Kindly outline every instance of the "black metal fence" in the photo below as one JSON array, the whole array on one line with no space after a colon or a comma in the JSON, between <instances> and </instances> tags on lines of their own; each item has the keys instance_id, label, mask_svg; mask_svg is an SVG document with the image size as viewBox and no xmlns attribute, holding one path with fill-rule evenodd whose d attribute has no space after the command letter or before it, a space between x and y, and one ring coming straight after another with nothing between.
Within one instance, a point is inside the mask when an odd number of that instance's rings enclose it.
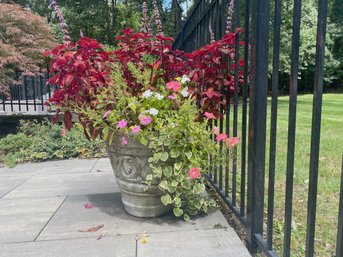
<instances>
[{"instance_id":1,"label":"black metal fence","mask_svg":"<svg viewBox=\"0 0 343 257\"><path fill-rule=\"evenodd\" d=\"M57 87L53 85L45 85L48 79L47 74L43 75L35 76L26 76L19 72L17 75L17 79L19 82L19 84L9 86L9 95L0 94L0 110L2 113L2 115L25 114L32 115L40 114L44 114L48 111L47 107L45 103L51 96L53 92Z\"/></svg>"},{"instance_id":2,"label":"black metal fence","mask_svg":"<svg viewBox=\"0 0 343 257\"><path fill-rule=\"evenodd\" d=\"M283 236L282 251L276 251L273 244L274 237L275 197L276 186L275 181L277 170L276 165L277 147L277 126L279 71L281 12L281 0L272 1L268 0L230 0L235 2L234 24L236 28L243 27L245 34L241 36L244 43L244 49L239 52L239 40L236 40L236 56L244 57L244 82L239 94L237 79L238 67L234 67L236 80L233 97L226 93L227 111L219 122L220 133L224 131L232 136L240 135L241 141L240 152L234 155L232 163L227 163L218 167L213 167L214 173L210 180L214 187L246 228L248 249L253 253L261 251L267 256L292 256L291 247L294 182L295 143L296 135L297 94L299 63L300 29L302 0L294 0L293 7L292 34L291 65L288 120L286 154L285 183L285 195L282 231ZM318 0L318 12L312 120L309 161L310 165L309 170L307 198L307 217L306 234L303 239L306 243L304 253L308 257L315 255L315 239L318 175L323 84L324 58L328 0ZM214 29L215 39L221 38L225 32L225 24L228 1L222 0L197 0L190 14L174 44L174 48L190 52L210 42L208 28L210 24ZM339 217L336 247L336 257L343 257L343 179L342 177L339 210ZM269 117L267 113L268 82L271 84L270 100L271 110ZM268 79L269 52L272 52L271 70L271 80ZM270 119L270 128L267 128L267 118Z\"/></svg>"}]
</instances>

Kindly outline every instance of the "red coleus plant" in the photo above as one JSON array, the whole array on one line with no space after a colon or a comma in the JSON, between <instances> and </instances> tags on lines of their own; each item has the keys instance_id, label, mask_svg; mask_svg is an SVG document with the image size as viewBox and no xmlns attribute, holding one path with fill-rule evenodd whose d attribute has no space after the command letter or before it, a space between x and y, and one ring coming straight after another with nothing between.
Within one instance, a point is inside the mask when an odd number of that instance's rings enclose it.
<instances>
[{"instance_id":1,"label":"red coleus plant","mask_svg":"<svg viewBox=\"0 0 343 257\"><path fill-rule=\"evenodd\" d=\"M109 78L110 68L107 64L111 54L104 50L104 47L95 40L87 37L84 37L75 43L68 42L67 44L60 45L51 51L44 54L53 56L50 73L56 74L47 82L50 84L55 84L59 86L59 89L57 89L49 100L50 103L54 103L60 110L67 109L71 104L75 107L96 107L95 96L99 88L108 86ZM71 129L71 114L66 110L64 119L67 129Z\"/></svg>"},{"instance_id":2,"label":"red coleus plant","mask_svg":"<svg viewBox=\"0 0 343 257\"><path fill-rule=\"evenodd\" d=\"M135 33L130 29L123 30L123 35L116 37L116 39L119 43L120 48L113 52L112 62L121 63L120 67L129 89L133 95L140 93L142 86L139 82L134 80L134 77L129 68L127 63L134 63L143 71L146 67L154 71L164 71L163 73L159 74L155 72L152 77L151 86L153 87L158 78L161 77L166 81L170 81L176 77L181 76L186 73L186 66L181 51L173 51L171 42L174 40L170 37L160 36L155 36L146 32ZM150 57L150 61L146 59Z\"/></svg>"},{"instance_id":3,"label":"red coleus plant","mask_svg":"<svg viewBox=\"0 0 343 257\"><path fill-rule=\"evenodd\" d=\"M231 67L234 63L235 50L234 43L241 30L237 30L233 33L228 33L221 39L203 47L191 53L186 53L176 50L172 50L172 39L161 35L155 36L146 32L135 33L130 29L126 29L121 36L117 37L119 49L112 52L105 51L103 46L94 39L83 37L75 43L68 43L57 47L48 54L53 56L51 72L55 74L49 81L50 84L57 84L60 88L55 91L49 102L54 104L65 113L64 120L68 130L71 126L71 115L68 111L69 107L78 108L95 108L99 103L95 100L100 88L107 87L110 81L111 63L116 63L116 68L120 68L127 85L127 93L131 95L138 95L142 93L142 85L136 80L129 67L129 63L134 63L142 72L147 68L152 71L151 82L151 89L155 89L159 77L166 82L170 81L185 74L189 76L191 80L189 90L197 99L202 110L201 118L206 111L218 117L220 108L225 108L226 101L224 96L228 90L232 93L234 89L234 77ZM80 116L83 125L92 131L92 125ZM241 71L239 77L239 82L243 81ZM231 59L231 66L227 65ZM95 137L97 132L93 131Z\"/></svg>"},{"instance_id":4,"label":"red coleus plant","mask_svg":"<svg viewBox=\"0 0 343 257\"><path fill-rule=\"evenodd\" d=\"M220 108L225 108L227 99L224 96L228 90L231 95L234 93L234 87L235 79L234 75L235 43L236 39L242 31L242 29L238 29L233 33L228 33L220 40L215 41L210 44L206 45L195 51L184 55L188 69L188 75L193 82L193 86L192 90L198 101L203 112L207 111L214 114L217 118L219 115ZM238 79L239 87L243 80L243 71L239 68ZM243 60L239 58L239 67L243 67ZM243 41L239 43L242 45Z\"/></svg>"}]
</instances>

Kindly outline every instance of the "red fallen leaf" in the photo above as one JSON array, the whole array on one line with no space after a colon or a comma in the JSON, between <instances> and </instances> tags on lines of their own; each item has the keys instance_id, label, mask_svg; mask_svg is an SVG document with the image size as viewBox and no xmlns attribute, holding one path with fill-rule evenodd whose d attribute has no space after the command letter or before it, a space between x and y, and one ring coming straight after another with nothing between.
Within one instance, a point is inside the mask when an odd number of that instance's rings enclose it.
<instances>
[{"instance_id":1,"label":"red fallen leaf","mask_svg":"<svg viewBox=\"0 0 343 257\"><path fill-rule=\"evenodd\" d=\"M104 224L102 224L95 227L92 227L88 229L82 230L78 230L78 232L95 232L104 227Z\"/></svg>"},{"instance_id":2,"label":"red fallen leaf","mask_svg":"<svg viewBox=\"0 0 343 257\"><path fill-rule=\"evenodd\" d=\"M94 205L90 203L87 203L83 205L86 209L90 209L94 208Z\"/></svg>"}]
</instances>

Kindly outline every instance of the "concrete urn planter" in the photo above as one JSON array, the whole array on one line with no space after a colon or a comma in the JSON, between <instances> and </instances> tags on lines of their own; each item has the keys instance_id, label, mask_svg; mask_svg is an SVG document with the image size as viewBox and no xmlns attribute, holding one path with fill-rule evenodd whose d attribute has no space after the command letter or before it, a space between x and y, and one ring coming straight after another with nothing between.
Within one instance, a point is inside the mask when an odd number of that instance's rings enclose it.
<instances>
[{"instance_id":1,"label":"concrete urn planter","mask_svg":"<svg viewBox=\"0 0 343 257\"><path fill-rule=\"evenodd\" d=\"M115 136L112 144L108 146L108 152L112 167L119 187L121 191L121 195L125 210L130 214L137 217L156 217L165 214L171 210L171 206L164 206L160 198L162 194L158 187L159 181L155 180L149 185L145 183L146 176L152 173L148 160L152 155L152 152L148 147L143 145L132 137L127 136L127 145L122 145L122 136Z\"/></svg>"}]
</instances>

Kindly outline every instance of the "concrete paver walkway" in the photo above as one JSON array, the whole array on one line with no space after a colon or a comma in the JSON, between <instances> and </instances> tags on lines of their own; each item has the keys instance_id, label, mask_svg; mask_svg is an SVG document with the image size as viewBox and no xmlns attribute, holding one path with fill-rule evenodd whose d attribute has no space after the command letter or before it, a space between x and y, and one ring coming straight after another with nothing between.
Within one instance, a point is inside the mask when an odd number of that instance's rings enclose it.
<instances>
[{"instance_id":1,"label":"concrete paver walkway","mask_svg":"<svg viewBox=\"0 0 343 257\"><path fill-rule=\"evenodd\" d=\"M0 168L0 257L48 256L59 257L86 257L90 256L109 257L238 257L246 257L250 256L244 245L219 211L213 212L190 222L185 222L170 215L159 218L147 219L133 217L125 212L120 197L120 193L108 159L97 160L78 160L56 161L23 165L19 165L12 169Z\"/></svg>"}]
</instances>

